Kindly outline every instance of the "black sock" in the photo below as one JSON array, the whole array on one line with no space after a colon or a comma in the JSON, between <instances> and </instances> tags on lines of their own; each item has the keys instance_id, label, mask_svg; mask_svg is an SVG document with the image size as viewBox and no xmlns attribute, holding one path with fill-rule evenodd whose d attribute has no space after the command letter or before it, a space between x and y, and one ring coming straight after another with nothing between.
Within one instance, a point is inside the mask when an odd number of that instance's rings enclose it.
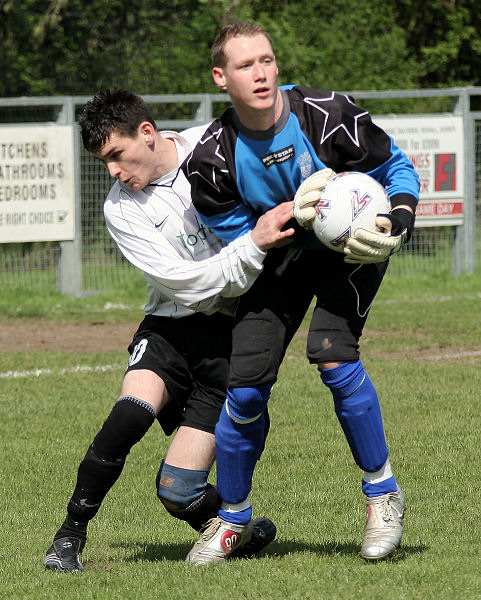
<instances>
[{"instance_id":1,"label":"black sock","mask_svg":"<svg viewBox=\"0 0 481 600\"><path fill-rule=\"evenodd\" d=\"M122 472L126 457L134 444L142 438L155 420L155 411L151 405L139 399L129 396L123 396L117 401L79 466L76 485L75 489L67 507L68 516L64 523L57 533L55 539L68 536L71 531L85 543L87 524L97 513L103 500Z\"/></svg>"},{"instance_id":2,"label":"black sock","mask_svg":"<svg viewBox=\"0 0 481 600\"><path fill-rule=\"evenodd\" d=\"M109 461L98 457L96 453L94 445L92 444L79 466L76 486L67 507L67 512L74 522L87 522L97 514L103 500L122 472L125 463L125 459L121 459L117 461Z\"/></svg>"},{"instance_id":3,"label":"black sock","mask_svg":"<svg viewBox=\"0 0 481 600\"><path fill-rule=\"evenodd\" d=\"M80 522L76 521L68 515L60 528L57 532L54 537L54 541L60 538L67 537L71 537L75 538L80 539L80 551L82 551L85 545L87 536L87 528L88 522Z\"/></svg>"}]
</instances>

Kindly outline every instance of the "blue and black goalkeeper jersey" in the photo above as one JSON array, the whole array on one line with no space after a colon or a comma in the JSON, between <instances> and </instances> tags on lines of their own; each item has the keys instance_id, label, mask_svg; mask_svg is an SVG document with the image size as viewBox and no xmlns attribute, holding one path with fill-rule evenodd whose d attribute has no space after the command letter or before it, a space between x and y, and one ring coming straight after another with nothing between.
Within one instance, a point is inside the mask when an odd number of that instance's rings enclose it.
<instances>
[{"instance_id":1,"label":"blue and black goalkeeper jersey","mask_svg":"<svg viewBox=\"0 0 481 600\"><path fill-rule=\"evenodd\" d=\"M210 125L191 155L182 166L190 181L193 202L204 221L218 236L230 242L253 228L259 216L276 205L293 199L297 189L304 180L318 170L329 167L336 172L349 171L366 172L380 182L387 190L393 207L402 204L407 204L414 208L418 200L419 180L412 164L386 133L372 122L370 115L355 104L348 95L298 86L282 86L281 91L284 103L282 116L270 130L258 132L246 129L239 121L232 107ZM300 245L312 245L307 239Z\"/></svg>"}]
</instances>

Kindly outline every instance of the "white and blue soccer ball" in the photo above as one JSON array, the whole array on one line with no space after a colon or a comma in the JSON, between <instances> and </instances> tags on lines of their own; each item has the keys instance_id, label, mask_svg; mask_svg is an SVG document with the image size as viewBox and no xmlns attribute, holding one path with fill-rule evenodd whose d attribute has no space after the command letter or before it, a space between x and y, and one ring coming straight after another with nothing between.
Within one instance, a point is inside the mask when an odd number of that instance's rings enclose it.
<instances>
[{"instance_id":1,"label":"white and blue soccer ball","mask_svg":"<svg viewBox=\"0 0 481 600\"><path fill-rule=\"evenodd\" d=\"M346 239L352 237L358 228L375 230L375 218L378 213L390 213L391 205L386 191L382 185L367 174L355 171L338 173L328 181L320 199L316 206L316 214L312 228L318 239L327 247L338 252L342 252Z\"/></svg>"}]
</instances>

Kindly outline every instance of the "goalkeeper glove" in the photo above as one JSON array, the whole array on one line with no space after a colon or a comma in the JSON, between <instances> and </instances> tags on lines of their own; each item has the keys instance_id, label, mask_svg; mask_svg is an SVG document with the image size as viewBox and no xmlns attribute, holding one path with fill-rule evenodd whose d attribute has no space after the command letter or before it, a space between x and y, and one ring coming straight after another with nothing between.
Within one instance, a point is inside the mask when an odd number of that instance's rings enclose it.
<instances>
[{"instance_id":1,"label":"goalkeeper glove","mask_svg":"<svg viewBox=\"0 0 481 600\"><path fill-rule=\"evenodd\" d=\"M353 236L347 239L344 249L344 262L354 264L373 263L382 262L394 253L399 252L412 235L415 217L411 212L403 208L398 208L389 214L378 214L375 219L376 231L358 228Z\"/></svg>"},{"instance_id":2,"label":"goalkeeper glove","mask_svg":"<svg viewBox=\"0 0 481 600\"><path fill-rule=\"evenodd\" d=\"M294 200L293 216L301 226L307 229L311 229L316 213L315 206L320 199L325 187L327 183L336 174L331 168L324 168L307 178L299 187L295 195Z\"/></svg>"}]
</instances>

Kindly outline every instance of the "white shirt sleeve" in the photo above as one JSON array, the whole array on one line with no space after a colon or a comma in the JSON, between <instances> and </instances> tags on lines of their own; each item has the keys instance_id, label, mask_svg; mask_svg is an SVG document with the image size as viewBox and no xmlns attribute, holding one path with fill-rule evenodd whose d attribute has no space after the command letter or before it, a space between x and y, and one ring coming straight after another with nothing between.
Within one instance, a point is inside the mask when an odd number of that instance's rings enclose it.
<instances>
[{"instance_id":1,"label":"white shirt sleeve","mask_svg":"<svg viewBox=\"0 0 481 600\"><path fill-rule=\"evenodd\" d=\"M149 276L150 284L155 284L162 299L199 311L208 312L218 303L219 297L236 297L249 289L262 269L266 254L255 245L248 233L224 247L211 231L201 226L202 235L196 244L188 245L184 240L194 240L193 226L198 233L200 221L192 221L192 215L198 218L190 204L177 214L167 206L165 216L153 218L148 209L152 201L142 204L134 199L140 193L129 193L128 200L111 202L107 199L104 210L108 231L127 260ZM189 222L193 227L188 229Z\"/></svg>"}]
</instances>

